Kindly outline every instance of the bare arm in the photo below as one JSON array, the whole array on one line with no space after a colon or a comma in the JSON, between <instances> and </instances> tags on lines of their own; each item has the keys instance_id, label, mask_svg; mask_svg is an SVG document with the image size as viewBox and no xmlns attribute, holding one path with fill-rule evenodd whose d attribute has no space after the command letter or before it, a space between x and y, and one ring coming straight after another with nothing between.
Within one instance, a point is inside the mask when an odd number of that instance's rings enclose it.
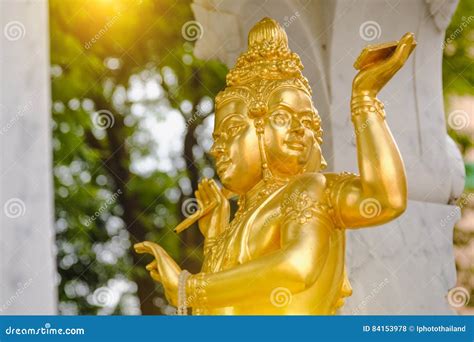
<instances>
[{"instance_id":1,"label":"bare arm","mask_svg":"<svg viewBox=\"0 0 474 342\"><path fill-rule=\"evenodd\" d=\"M315 282L318 277L327 258L329 245L329 234L328 227L316 217L312 216L306 223L300 223L296 220L287 220L281 230L281 249L272 253L224 271L210 274L201 273L191 277L188 281L187 288L188 298L195 298L191 301L190 306L223 307L255 302L265 298L270 298L271 292L277 287L287 288L292 294L302 291Z\"/></svg>"},{"instance_id":2,"label":"bare arm","mask_svg":"<svg viewBox=\"0 0 474 342\"><path fill-rule=\"evenodd\" d=\"M404 165L395 141L385 120L385 114L382 103L376 99L376 95L380 90L403 65L412 50L413 35L407 34L400 41L396 51L391 57L361 70L354 80L351 107L356 139L360 177L348 177L345 181L335 185L332 198L340 224L345 227L355 228L380 224L395 218L405 211L407 199L407 185Z\"/></svg>"}]
</instances>

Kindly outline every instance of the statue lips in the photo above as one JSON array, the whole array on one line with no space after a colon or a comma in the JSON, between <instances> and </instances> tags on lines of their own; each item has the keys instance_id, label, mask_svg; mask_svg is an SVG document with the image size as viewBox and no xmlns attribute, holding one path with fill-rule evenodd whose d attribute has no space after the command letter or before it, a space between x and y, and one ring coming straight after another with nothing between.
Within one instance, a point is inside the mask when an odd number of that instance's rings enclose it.
<instances>
[{"instance_id":1,"label":"statue lips","mask_svg":"<svg viewBox=\"0 0 474 342\"><path fill-rule=\"evenodd\" d=\"M287 147L293 150L299 151L303 151L306 147L306 145L300 140L286 140L284 143Z\"/></svg>"}]
</instances>

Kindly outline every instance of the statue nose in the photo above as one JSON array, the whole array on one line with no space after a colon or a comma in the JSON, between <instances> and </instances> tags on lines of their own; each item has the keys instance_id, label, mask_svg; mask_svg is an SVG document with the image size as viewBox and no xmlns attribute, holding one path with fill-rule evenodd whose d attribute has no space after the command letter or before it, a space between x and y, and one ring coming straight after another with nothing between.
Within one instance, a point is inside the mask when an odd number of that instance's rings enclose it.
<instances>
[{"instance_id":1,"label":"statue nose","mask_svg":"<svg viewBox=\"0 0 474 342\"><path fill-rule=\"evenodd\" d=\"M300 133L304 132L304 126L300 119L298 118L293 117L291 121L291 125L290 127L292 132L295 132Z\"/></svg>"},{"instance_id":2,"label":"statue nose","mask_svg":"<svg viewBox=\"0 0 474 342\"><path fill-rule=\"evenodd\" d=\"M223 154L225 150L221 143L217 143L219 142L214 142L214 143L211 147L209 154L215 158L219 157L218 156Z\"/></svg>"}]
</instances>

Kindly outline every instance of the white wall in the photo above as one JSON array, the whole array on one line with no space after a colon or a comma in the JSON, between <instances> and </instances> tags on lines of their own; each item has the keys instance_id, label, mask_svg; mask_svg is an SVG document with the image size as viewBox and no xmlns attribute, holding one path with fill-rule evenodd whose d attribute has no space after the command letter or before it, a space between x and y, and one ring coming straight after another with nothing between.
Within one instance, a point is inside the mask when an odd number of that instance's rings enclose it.
<instances>
[{"instance_id":1,"label":"white wall","mask_svg":"<svg viewBox=\"0 0 474 342\"><path fill-rule=\"evenodd\" d=\"M0 194L0 314L56 314L57 296L55 284L55 258L53 254L54 238L53 218L52 161L50 118L49 46L48 3L44 0L25 0L21 1L1 0L0 5Z\"/></svg>"}]
</instances>

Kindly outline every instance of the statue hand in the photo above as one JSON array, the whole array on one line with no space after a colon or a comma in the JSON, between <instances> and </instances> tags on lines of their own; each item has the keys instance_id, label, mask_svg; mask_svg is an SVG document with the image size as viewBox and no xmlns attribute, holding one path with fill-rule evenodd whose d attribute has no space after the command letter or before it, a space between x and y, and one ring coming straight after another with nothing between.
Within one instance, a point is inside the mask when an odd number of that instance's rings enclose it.
<instances>
[{"instance_id":1,"label":"statue hand","mask_svg":"<svg viewBox=\"0 0 474 342\"><path fill-rule=\"evenodd\" d=\"M154 256L156 259L145 267L150 273L151 277L157 282L161 282L164 288L167 300L173 305L177 306L178 280L181 269L176 263L162 247L155 243L147 241L134 244L135 251L140 254L148 253Z\"/></svg>"},{"instance_id":2,"label":"statue hand","mask_svg":"<svg viewBox=\"0 0 474 342\"><path fill-rule=\"evenodd\" d=\"M414 37L412 33L406 33L400 40L394 53L386 59L370 65L360 71L354 79L353 84L352 96L367 95L375 97L377 94L404 64L408 58L412 50L412 46L414 43Z\"/></svg>"},{"instance_id":3,"label":"statue hand","mask_svg":"<svg viewBox=\"0 0 474 342\"><path fill-rule=\"evenodd\" d=\"M215 237L221 233L229 222L230 214L230 206L229 202L217 185L214 180L203 179L198 187L198 191L194 193L199 202L203 204L204 207L211 205L215 203L215 207L206 215L199 219L198 225L201 232L207 238Z\"/></svg>"}]
</instances>

